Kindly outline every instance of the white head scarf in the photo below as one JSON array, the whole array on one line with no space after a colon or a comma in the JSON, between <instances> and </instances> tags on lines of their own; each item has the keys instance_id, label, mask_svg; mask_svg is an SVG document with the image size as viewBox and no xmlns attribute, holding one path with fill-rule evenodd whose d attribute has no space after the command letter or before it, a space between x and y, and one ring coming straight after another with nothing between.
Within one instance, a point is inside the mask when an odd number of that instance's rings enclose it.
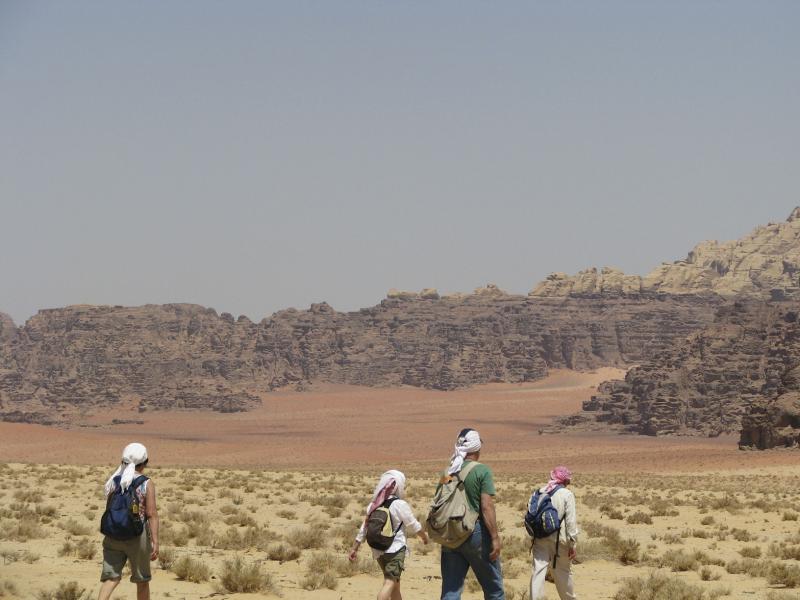
<instances>
[{"instance_id":1,"label":"white head scarf","mask_svg":"<svg viewBox=\"0 0 800 600\"><path fill-rule=\"evenodd\" d=\"M382 475L373 493L372 499L367 508L367 516L369 516L374 509L379 507L388 497L393 496L403 499L405 492L405 485L406 479L404 474L397 470L390 470L382 474Z\"/></svg>"},{"instance_id":2,"label":"white head scarf","mask_svg":"<svg viewBox=\"0 0 800 600\"><path fill-rule=\"evenodd\" d=\"M105 485L105 492L107 497L115 489L114 480L115 477L121 475L120 485L123 492L125 492L135 478L135 467L140 464L146 461L148 457L146 447L139 443L131 443L125 447L122 453L122 460L120 465L109 478Z\"/></svg>"},{"instance_id":3,"label":"white head scarf","mask_svg":"<svg viewBox=\"0 0 800 600\"><path fill-rule=\"evenodd\" d=\"M480 451L482 443L479 433L472 429L463 429L460 433L456 441L454 453L451 458L451 462L447 473L451 475L457 473L461 470L465 458L467 454Z\"/></svg>"}]
</instances>

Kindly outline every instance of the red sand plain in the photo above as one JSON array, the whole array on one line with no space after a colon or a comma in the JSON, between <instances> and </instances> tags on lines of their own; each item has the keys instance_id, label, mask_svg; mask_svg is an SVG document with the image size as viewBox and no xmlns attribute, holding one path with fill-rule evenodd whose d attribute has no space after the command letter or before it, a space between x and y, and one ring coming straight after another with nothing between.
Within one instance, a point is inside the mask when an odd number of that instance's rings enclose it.
<instances>
[{"instance_id":1,"label":"red sand plain","mask_svg":"<svg viewBox=\"0 0 800 600\"><path fill-rule=\"evenodd\" d=\"M623 375L618 369L600 369L589 374L558 370L542 381L524 384L492 384L459 391L445 392L407 388L381 389L347 386L324 386L309 392L282 392L263 394L263 406L247 413L225 414L202 411L124 412L94 414L81 425L65 429L25 424L0 423L0 461L72 464L107 464L115 462L122 447L132 440L148 445L152 464L162 465L315 470L333 468L355 470L400 466L404 468L437 468L448 460L456 432L467 426L479 429L485 444L482 459L499 471L518 472L542 471L559 462L584 472L673 472L754 469L798 464L796 452L739 452L734 435L712 438L624 436L592 433L541 435L537 431L555 416L573 413L594 391L598 382ZM144 420L143 424L110 425L112 418Z\"/></svg>"}]
</instances>

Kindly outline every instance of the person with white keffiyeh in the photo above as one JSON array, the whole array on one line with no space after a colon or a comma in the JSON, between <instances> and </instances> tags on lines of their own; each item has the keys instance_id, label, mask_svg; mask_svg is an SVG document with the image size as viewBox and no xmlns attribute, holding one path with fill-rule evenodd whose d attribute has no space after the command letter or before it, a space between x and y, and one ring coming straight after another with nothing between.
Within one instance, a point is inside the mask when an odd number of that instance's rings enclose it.
<instances>
[{"instance_id":1,"label":"person with white keffiyeh","mask_svg":"<svg viewBox=\"0 0 800 600\"><path fill-rule=\"evenodd\" d=\"M377 596L377 600L402 600L400 585L401 576L405 566L405 558L408 553L406 544L407 537L418 536L424 544L428 544L428 536L414 515L412 508L405 499L406 477L401 471L392 469L382 474L374 490L371 500L366 509L364 520L348 556L350 561L355 561L360 546L367 538L367 525L369 517L378 509L382 507L388 510L394 535L390 545L384 551L372 547L372 553L384 573L384 582Z\"/></svg>"},{"instance_id":2,"label":"person with white keffiyeh","mask_svg":"<svg viewBox=\"0 0 800 600\"><path fill-rule=\"evenodd\" d=\"M98 600L109 600L113 592L121 580L122 570L126 562L130 561L131 581L137 584L137 600L150 600L149 582L151 577L150 561L158 559L159 549L158 537L159 529L155 484L142 474L148 463L147 449L141 443L131 443L124 448L121 462L105 483L104 490L106 497L109 502L114 494L123 494L132 489L137 498L139 509L138 515L144 523L142 534L132 539L120 540L105 536L103 543L103 565L101 575L101 585Z\"/></svg>"},{"instance_id":3,"label":"person with white keffiyeh","mask_svg":"<svg viewBox=\"0 0 800 600\"><path fill-rule=\"evenodd\" d=\"M479 516L471 535L460 546L453 548L442 546L441 559L442 589L440 600L460 600L466 576L471 567L483 591L484 600L505 600L502 570L500 561L501 543L498 531L494 501L495 490L492 471L489 467L479 462L483 441L479 433L470 427L459 431L449 465L443 474L440 485L456 477L462 479L467 501L471 507Z\"/></svg>"}]
</instances>

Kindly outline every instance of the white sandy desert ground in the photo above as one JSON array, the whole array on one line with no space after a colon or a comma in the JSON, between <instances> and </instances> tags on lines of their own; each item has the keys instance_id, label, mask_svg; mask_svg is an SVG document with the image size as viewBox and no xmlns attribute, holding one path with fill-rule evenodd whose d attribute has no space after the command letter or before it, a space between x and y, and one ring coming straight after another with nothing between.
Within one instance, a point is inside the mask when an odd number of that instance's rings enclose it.
<instances>
[{"instance_id":1,"label":"white sandy desert ground","mask_svg":"<svg viewBox=\"0 0 800 600\"><path fill-rule=\"evenodd\" d=\"M800 455L791 451L740 452L733 436L713 439L586 435L538 435L553 415L575 411L599 381L620 373L608 369L588 374L558 372L535 384L486 386L458 392L330 387L309 392L266 394L261 410L241 414L191 413L98 414L86 419L85 426L60 429L0 422L0 597L69 599L96 596L101 555L97 525L103 505L101 485L128 441L145 442L151 454L150 474L158 486L162 524L162 560L154 566L153 597L180 599L212 598L365 599L374 597L381 579L365 547L357 565L344 560L376 477L387 468L400 468L409 475L409 498L420 518L425 512L438 472L446 463L455 433L465 425L479 428L486 444L482 460L495 467L508 599L525 599L530 566L521 515L532 485L541 483L552 464L565 463L573 468L582 535L574 573L580 599L747 598L757 600L798 600L800 581ZM402 585L406 599L439 597L438 548L413 542ZM255 593L232 592L230 561L240 560L254 569ZM646 595L630 579L667 576L661 595ZM124 583L115 598L135 598L135 586ZM473 581L469 582L463 598L482 598ZM142 420L142 424L110 425L111 418Z\"/></svg>"}]
</instances>

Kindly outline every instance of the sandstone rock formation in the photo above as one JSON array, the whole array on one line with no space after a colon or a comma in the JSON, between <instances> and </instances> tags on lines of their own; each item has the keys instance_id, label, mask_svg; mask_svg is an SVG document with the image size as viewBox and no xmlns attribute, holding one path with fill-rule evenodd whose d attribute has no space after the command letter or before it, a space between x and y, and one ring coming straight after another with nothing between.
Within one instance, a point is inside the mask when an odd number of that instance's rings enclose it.
<instances>
[{"instance_id":1,"label":"sandstone rock formation","mask_svg":"<svg viewBox=\"0 0 800 600\"><path fill-rule=\"evenodd\" d=\"M492 283L469 294L441 295L431 287L418 292L390 291L380 305L342 314L325 303L281 311L258 323L195 305L124 307L77 306L41 311L20 328L0 315L0 419L45 422L67 421L82 412L110 406L133 406L143 410L167 408L200 408L228 411L245 410L259 402L259 393L289 386L299 390L314 382L383 386L408 385L447 390L481 383L530 381L544 376L549 368L586 369L637 364L624 381L605 382L581 414L564 418L558 424L646 434L717 434L741 429L742 446L792 445L798 441L797 394L800 389L800 354L796 312L800 271L800 210L796 209L785 223L768 225L735 242L699 244L684 261L663 265L642 279L610 268L586 270L573 277L554 273L527 296L510 295Z\"/></svg>"},{"instance_id":2,"label":"sandstone rock formation","mask_svg":"<svg viewBox=\"0 0 800 600\"><path fill-rule=\"evenodd\" d=\"M0 345L9 342L16 334L16 327L12 319L4 313L0 312Z\"/></svg>"},{"instance_id":3,"label":"sandstone rock formation","mask_svg":"<svg viewBox=\"0 0 800 600\"><path fill-rule=\"evenodd\" d=\"M620 271L606 267L599 274L595 268L583 271L572 277L561 273L554 273L530 292L534 297L598 294L631 294L640 293L663 294L714 294L727 298L747 296L765 298L800 298L800 207L794 209L785 222L758 227L753 232L738 240L721 243L714 241L700 242L684 260L663 264L644 277L625 275Z\"/></svg>"},{"instance_id":4,"label":"sandstone rock formation","mask_svg":"<svg viewBox=\"0 0 800 600\"><path fill-rule=\"evenodd\" d=\"M596 396L584 403L582 414L559 419L558 424L562 426L609 430L650 435L674 434L713 435L741 431L741 446L767 447L796 444L800 439L800 409L797 404L800 387L800 326L797 303L742 300L720 307L712 325L653 355L640 366L630 370L624 381L616 380L602 383Z\"/></svg>"},{"instance_id":5,"label":"sandstone rock formation","mask_svg":"<svg viewBox=\"0 0 800 600\"><path fill-rule=\"evenodd\" d=\"M288 386L306 386L310 381L379 386L409 385L446 390L488 382L518 382L539 379L552 367L581 369L636 363L675 340L703 327L713 316L713 304L690 296L675 298L530 298L510 295L490 285L466 296L437 298L430 292L414 295L394 295L374 307L341 314L323 302L306 311L287 309L257 323L194 305L145 306L133 308L80 306L41 311L19 329L13 342L3 345L5 358L0 365L0 418L69 418L70 410L87 410L128 403L143 410L165 408L209 408L226 411L246 409L258 402L258 393Z\"/></svg>"}]
</instances>

